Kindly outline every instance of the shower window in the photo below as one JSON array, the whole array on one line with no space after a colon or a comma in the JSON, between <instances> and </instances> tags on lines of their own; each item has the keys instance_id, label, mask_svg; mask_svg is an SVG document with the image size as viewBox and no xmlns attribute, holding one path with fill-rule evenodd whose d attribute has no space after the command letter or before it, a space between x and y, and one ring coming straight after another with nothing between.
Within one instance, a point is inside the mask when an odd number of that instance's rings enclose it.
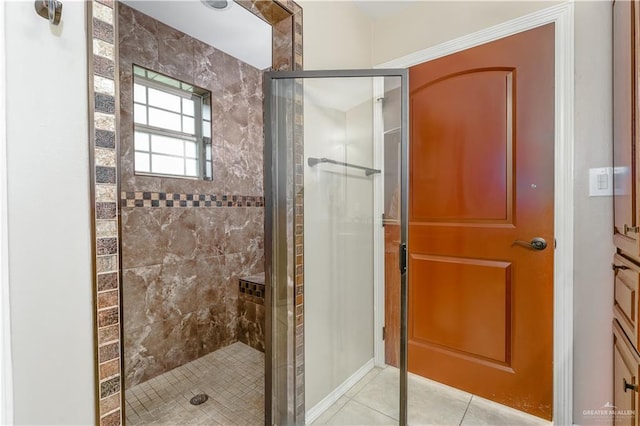
<instances>
[{"instance_id":1,"label":"shower window","mask_svg":"<svg viewBox=\"0 0 640 426\"><path fill-rule=\"evenodd\" d=\"M210 104L211 94L207 90L134 65L134 85L133 90L134 128L135 132L134 141L134 168L136 174L179 177L210 180L212 175L211 136L211 111Z\"/></svg>"}]
</instances>

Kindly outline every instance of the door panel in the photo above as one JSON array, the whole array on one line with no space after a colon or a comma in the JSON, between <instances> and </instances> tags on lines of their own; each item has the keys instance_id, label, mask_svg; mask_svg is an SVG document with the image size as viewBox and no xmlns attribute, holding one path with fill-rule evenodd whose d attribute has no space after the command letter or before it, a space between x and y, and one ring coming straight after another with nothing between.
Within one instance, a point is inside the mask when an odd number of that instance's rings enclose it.
<instances>
[{"instance_id":1,"label":"door panel","mask_svg":"<svg viewBox=\"0 0 640 426\"><path fill-rule=\"evenodd\" d=\"M412 136L417 140L429 140L433 143L415 145L413 153L421 162L421 167L414 168L412 176L430 196L413 198L412 219L431 222L506 222L511 216L512 152L511 148L512 122L512 70L478 69L446 76L413 90L411 94L411 107L420 111L421 125L412 127L417 133Z\"/></svg>"},{"instance_id":2,"label":"door panel","mask_svg":"<svg viewBox=\"0 0 640 426\"><path fill-rule=\"evenodd\" d=\"M409 371L548 419L552 416L554 177L554 26L551 24L410 68L410 152L411 164L409 214ZM544 250L534 250L524 245L534 237L543 237L549 246Z\"/></svg>"},{"instance_id":3,"label":"door panel","mask_svg":"<svg viewBox=\"0 0 640 426\"><path fill-rule=\"evenodd\" d=\"M410 287L412 316L408 331L412 337L412 343L437 346L442 351L450 351L454 355L459 354L484 361L488 360L507 365L510 346L510 314L511 306L510 293L511 269L509 263L480 260L418 255L411 255L410 266L415 275L429 277L430 285L417 285ZM478 322L484 323L484 327L477 334L478 328L473 325Z\"/></svg>"}]
</instances>

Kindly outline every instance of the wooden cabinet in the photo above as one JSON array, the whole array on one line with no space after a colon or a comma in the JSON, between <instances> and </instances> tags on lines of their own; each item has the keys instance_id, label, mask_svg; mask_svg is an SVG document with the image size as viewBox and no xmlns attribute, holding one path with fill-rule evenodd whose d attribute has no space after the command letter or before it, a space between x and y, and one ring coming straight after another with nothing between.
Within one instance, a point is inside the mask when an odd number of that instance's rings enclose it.
<instances>
[{"instance_id":1,"label":"wooden cabinet","mask_svg":"<svg viewBox=\"0 0 640 426\"><path fill-rule=\"evenodd\" d=\"M637 50L640 33L638 16L640 12L639 1L615 1L613 5L613 148L614 242L620 250L632 256L640 257L640 205L638 197L638 168L640 167L638 141L640 134L638 127L638 115L640 111L637 100L639 74L638 69L639 62Z\"/></svg>"},{"instance_id":2,"label":"wooden cabinet","mask_svg":"<svg viewBox=\"0 0 640 426\"><path fill-rule=\"evenodd\" d=\"M614 321L613 331L614 335L614 407L606 407L614 412L615 425L621 425L638 426L638 418L635 411L638 406L638 382L640 361L640 357L629 342L617 321Z\"/></svg>"},{"instance_id":3,"label":"wooden cabinet","mask_svg":"<svg viewBox=\"0 0 640 426\"><path fill-rule=\"evenodd\" d=\"M614 298L614 319L613 323L614 351L614 397L613 406L607 407L615 413L615 424L639 426L635 410L638 406L638 379L640 375L640 326L639 322L640 301L638 296L640 281L640 185L640 106L639 98L640 66L640 0L616 0L613 4L613 200L614 216L613 239L616 246L616 253L613 260L614 276L613 284Z\"/></svg>"},{"instance_id":4,"label":"wooden cabinet","mask_svg":"<svg viewBox=\"0 0 640 426\"><path fill-rule=\"evenodd\" d=\"M640 273L640 267L633 262L625 258L618 254L614 256L613 266L615 271L614 288L614 317L617 320L634 347L638 348L639 334L640 330L638 326L638 311L640 307L640 302L638 299L638 289Z\"/></svg>"}]
</instances>

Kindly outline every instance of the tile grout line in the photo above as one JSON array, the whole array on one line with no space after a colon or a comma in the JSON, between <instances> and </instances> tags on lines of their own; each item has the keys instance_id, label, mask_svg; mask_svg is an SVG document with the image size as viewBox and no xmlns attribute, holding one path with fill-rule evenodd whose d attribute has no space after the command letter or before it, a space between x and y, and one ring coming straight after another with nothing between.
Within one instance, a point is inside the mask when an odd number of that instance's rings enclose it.
<instances>
[{"instance_id":1,"label":"tile grout line","mask_svg":"<svg viewBox=\"0 0 640 426\"><path fill-rule=\"evenodd\" d=\"M474 395L471 395L471 398L470 398L466 408L465 407L465 412L464 412L459 424L459 426L462 426L462 422L463 423L469 408L474 397Z\"/></svg>"}]
</instances>

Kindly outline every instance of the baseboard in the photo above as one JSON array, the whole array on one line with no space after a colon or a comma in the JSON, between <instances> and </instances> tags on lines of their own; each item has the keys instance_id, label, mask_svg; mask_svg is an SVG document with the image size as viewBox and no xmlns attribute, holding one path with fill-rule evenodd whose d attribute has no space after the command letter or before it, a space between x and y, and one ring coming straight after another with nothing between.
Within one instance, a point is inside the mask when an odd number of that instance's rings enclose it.
<instances>
[{"instance_id":1,"label":"baseboard","mask_svg":"<svg viewBox=\"0 0 640 426\"><path fill-rule=\"evenodd\" d=\"M312 423L330 407L352 387L366 375L370 371L374 368L374 360L373 358L368 361L353 374L313 407L306 411L305 422L308 425Z\"/></svg>"}]
</instances>

